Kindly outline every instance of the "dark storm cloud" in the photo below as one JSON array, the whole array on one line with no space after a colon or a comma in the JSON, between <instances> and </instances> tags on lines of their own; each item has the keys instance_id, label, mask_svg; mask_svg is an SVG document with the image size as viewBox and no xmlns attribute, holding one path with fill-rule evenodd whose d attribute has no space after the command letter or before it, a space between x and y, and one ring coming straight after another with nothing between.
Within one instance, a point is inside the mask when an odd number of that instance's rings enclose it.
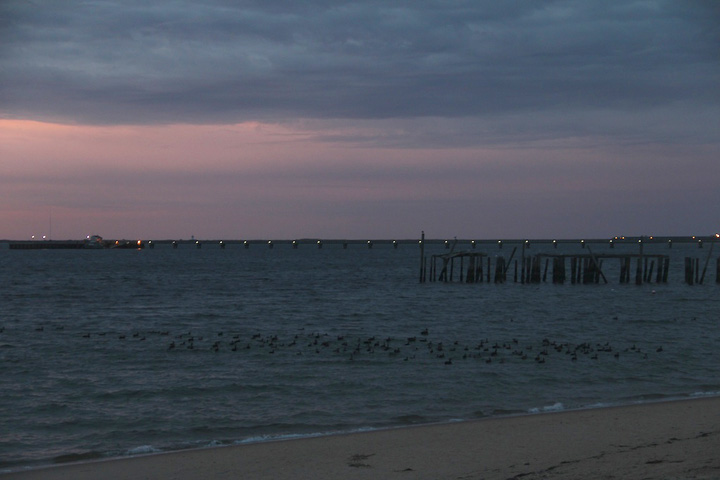
<instances>
[{"instance_id":1,"label":"dark storm cloud","mask_svg":"<svg viewBox=\"0 0 720 480\"><path fill-rule=\"evenodd\" d=\"M500 115L537 115L547 111L554 116L594 110L628 112L677 105L716 110L719 102L720 58L718 54L719 10L715 2L626 1L420 1L392 2L370 1L241 2L214 0L187 2L109 1L71 1L53 2L5 0L0 8L0 107L4 117L88 123L217 123L250 120L283 121L294 118L323 119L402 119L423 117L490 118Z\"/></svg>"}]
</instances>

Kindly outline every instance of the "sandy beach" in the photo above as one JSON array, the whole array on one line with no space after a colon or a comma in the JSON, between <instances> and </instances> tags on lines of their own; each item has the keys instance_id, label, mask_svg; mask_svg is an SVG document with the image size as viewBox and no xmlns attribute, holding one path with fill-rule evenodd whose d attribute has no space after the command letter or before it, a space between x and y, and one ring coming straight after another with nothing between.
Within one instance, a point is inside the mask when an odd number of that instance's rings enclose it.
<instances>
[{"instance_id":1,"label":"sandy beach","mask_svg":"<svg viewBox=\"0 0 720 480\"><path fill-rule=\"evenodd\" d=\"M712 397L681 401L532 415L393 429L370 432L185 451L56 466L0 475L3 480L164 479L322 479L532 479L621 478L644 479L720 479L720 398Z\"/></svg>"}]
</instances>

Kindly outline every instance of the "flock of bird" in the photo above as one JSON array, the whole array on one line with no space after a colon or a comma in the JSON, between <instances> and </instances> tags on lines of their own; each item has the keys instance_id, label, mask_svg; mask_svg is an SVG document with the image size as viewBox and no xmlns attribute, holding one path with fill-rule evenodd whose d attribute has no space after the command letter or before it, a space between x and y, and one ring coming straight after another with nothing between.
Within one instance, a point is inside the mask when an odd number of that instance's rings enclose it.
<instances>
[{"instance_id":1,"label":"flock of bird","mask_svg":"<svg viewBox=\"0 0 720 480\"><path fill-rule=\"evenodd\" d=\"M202 335L190 331L173 334L169 331L152 331L81 333L83 339L100 339L130 342L148 342L165 349L168 354L183 352L242 352L260 355L313 355L323 358L330 357L348 361L367 360L380 356L405 361L428 359L449 365L461 361L481 361L488 364L512 362L532 362L542 364L560 357L575 362L581 359L593 360L608 359L619 360L629 355L635 358L647 359L649 354L663 352L663 346L639 347L635 344L616 347L607 342L598 343L590 342L575 343L544 338L533 341L521 340L514 338L503 341L492 341L487 338L473 340L451 340L435 338L428 329L419 330L413 336L392 337L375 335L371 336L359 336L355 334L333 334L300 329L294 333L274 334L226 332L222 331ZM34 329L40 333L46 330L42 325ZM54 330L64 330L64 327L54 327Z\"/></svg>"}]
</instances>

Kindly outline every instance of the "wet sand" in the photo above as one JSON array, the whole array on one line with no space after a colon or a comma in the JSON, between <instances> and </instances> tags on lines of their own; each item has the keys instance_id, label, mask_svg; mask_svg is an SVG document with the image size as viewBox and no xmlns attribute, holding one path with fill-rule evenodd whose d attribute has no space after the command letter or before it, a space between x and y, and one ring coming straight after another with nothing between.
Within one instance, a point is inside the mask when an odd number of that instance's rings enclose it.
<instances>
[{"instance_id":1,"label":"wet sand","mask_svg":"<svg viewBox=\"0 0 720 480\"><path fill-rule=\"evenodd\" d=\"M393 429L379 431L185 451L56 466L0 475L1 480L167 479L182 480L209 479L392 479L559 479L598 478L609 479L720 479L720 397L639 405L552 413Z\"/></svg>"}]
</instances>

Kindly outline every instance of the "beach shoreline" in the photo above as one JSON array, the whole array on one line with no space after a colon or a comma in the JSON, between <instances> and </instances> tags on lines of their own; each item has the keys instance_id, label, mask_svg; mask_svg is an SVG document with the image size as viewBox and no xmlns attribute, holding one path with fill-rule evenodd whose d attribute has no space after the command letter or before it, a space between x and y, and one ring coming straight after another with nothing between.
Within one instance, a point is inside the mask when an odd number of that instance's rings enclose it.
<instances>
[{"instance_id":1,"label":"beach shoreline","mask_svg":"<svg viewBox=\"0 0 720 480\"><path fill-rule=\"evenodd\" d=\"M371 431L178 451L66 464L0 474L2 480L125 479L219 479L223 478L292 479L304 478L323 479L350 478L421 479L568 478L679 478L720 479L720 397L704 397L693 399L491 418L449 423L411 426Z\"/></svg>"}]
</instances>

